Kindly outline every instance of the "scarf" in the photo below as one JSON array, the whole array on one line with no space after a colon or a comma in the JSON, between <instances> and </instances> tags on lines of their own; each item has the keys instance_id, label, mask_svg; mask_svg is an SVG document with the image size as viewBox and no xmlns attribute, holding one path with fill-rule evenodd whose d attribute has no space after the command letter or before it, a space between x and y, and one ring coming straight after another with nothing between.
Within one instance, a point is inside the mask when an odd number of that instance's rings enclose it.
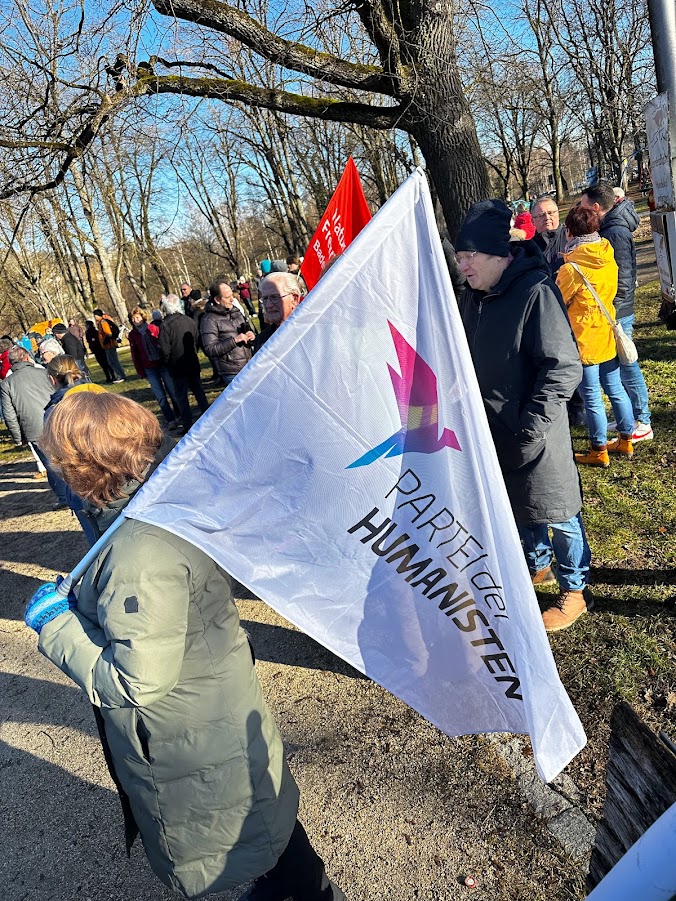
<instances>
[{"instance_id":1,"label":"scarf","mask_svg":"<svg viewBox=\"0 0 676 901\"><path fill-rule=\"evenodd\" d=\"M569 253L578 247L584 244L597 243L601 241L601 237L597 231L588 235L584 235L571 238L566 244L564 251L564 253Z\"/></svg>"}]
</instances>

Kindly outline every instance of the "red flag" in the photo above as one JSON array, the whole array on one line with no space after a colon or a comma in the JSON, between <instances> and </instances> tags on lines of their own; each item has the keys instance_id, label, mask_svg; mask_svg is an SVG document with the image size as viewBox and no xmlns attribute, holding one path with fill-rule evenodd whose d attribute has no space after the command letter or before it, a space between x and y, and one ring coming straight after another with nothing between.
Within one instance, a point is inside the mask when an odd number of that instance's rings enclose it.
<instances>
[{"instance_id":1,"label":"red flag","mask_svg":"<svg viewBox=\"0 0 676 901\"><path fill-rule=\"evenodd\" d=\"M320 277L322 270L331 258L342 253L361 230L371 220L371 214L366 201L358 172L352 157L350 157L343 174L312 239L307 250L300 270L308 289L312 289Z\"/></svg>"}]
</instances>

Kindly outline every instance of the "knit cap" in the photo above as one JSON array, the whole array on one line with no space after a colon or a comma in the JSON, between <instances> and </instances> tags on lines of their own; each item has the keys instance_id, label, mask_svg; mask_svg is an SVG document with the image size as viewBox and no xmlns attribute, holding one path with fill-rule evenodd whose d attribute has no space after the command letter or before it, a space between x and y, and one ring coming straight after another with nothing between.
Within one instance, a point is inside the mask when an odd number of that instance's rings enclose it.
<instances>
[{"instance_id":1,"label":"knit cap","mask_svg":"<svg viewBox=\"0 0 676 901\"><path fill-rule=\"evenodd\" d=\"M495 256L506 257L510 255L510 235L511 211L504 201L497 199L479 201L471 206L460 228L455 245L456 251L479 252Z\"/></svg>"}]
</instances>

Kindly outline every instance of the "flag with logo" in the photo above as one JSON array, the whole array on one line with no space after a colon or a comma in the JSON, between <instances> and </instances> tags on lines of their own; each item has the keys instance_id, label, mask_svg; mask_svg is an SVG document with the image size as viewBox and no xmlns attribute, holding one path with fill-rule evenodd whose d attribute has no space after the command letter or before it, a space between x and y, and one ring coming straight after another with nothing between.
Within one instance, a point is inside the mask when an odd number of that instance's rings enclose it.
<instances>
[{"instance_id":1,"label":"flag with logo","mask_svg":"<svg viewBox=\"0 0 676 901\"><path fill-rule=\"evenodd\" d=\"M343 253L349 244L371 219L371 214L363 190L358 172L352 157L350 157L336 189L308 246L301 268L301 274L308 288L312 289L319 280L323 269L332 258Z\"/></svg>"},{"instance_id":2,"label":"flag with logo","mask_svg":"<svg viewBox=\"0 0 676 901\"><path fill-rule=\"evenodd\" d=\"M439 238L424 173L417 171L405 182L313 291L189 432L125 510L126 514L169 530L193 543L295 625L413 707L449 735L498 731L530 734L540 776L549 782L586 743L581 724L558 677L505 490Z\"/></svg>"}]
</instances>

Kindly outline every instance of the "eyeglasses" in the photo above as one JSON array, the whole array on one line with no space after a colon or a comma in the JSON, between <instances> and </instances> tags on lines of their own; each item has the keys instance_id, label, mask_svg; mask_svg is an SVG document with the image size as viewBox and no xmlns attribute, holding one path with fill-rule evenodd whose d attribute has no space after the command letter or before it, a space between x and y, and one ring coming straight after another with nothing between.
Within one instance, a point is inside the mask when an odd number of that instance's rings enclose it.
<instances>
[{"instance_id":1,"label":"eyeglasses","mask_svg":"<svg viewBox=\"0 0 676 901\"><path fill-rule=\"evenodd\" d=\"M559 210L554 210L552 211L544 211L532 217L534 221L544 221L548 218L552 219L559 215Z\"/></svg>"},{"instance_id":2,"label":"eyeglasses","mask_svg":"<svg viewBox=\"0 0 676 901\"><path fill-rule=\"evenodd\" d=\"M276 294L270 295L266 295L261 298L262 304L274 304L281 303L284 297L291 296L294 292L288 292L282 295Z\"/></svg>"},{"instance_id":3,"label":"eyeglasses","mask_svg":"<svg viewBox=\"0 0 676 901\"><path fill-rule=\"evenodd\" d=\"M459 264L464 263L471 263L476 255L477 251L469 252L465 252L461 251L456 254L457 260Z\"/></svg>"}]
</instances>

